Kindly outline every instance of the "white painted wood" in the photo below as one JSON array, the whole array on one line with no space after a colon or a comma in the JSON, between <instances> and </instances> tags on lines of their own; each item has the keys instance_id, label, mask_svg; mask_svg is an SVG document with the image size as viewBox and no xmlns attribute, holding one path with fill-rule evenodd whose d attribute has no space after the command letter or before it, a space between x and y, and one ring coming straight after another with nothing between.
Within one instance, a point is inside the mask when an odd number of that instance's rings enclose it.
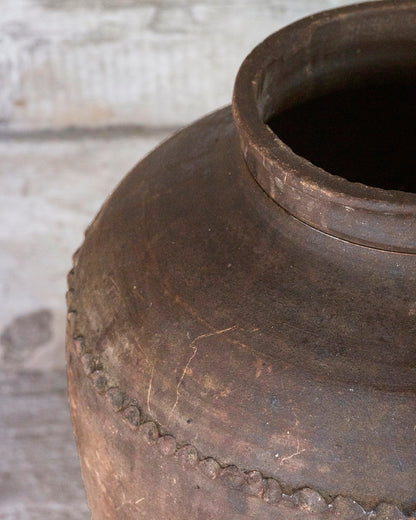
<instances>
[{"instance_id":1,"label":"white painted wood","mask_svg":"<svg viewBox=\"0 0 416 520\"><path fill-rule=\"evenodd\" d=\"M7 130L117 125L162 126L181 125L230 102L235 75L242 60L257 43L282 26L310 13L356 1L352 0L52 0L1 0L0 33L0 126Z\"/></svg>"},{"instance_id":2,"label":"white painted wood","mask_svg":"<svg viewBox=\"0 0 416 520\"><path fill-rule=\"evenodd\" d=\"M83 240L83 232L107 196L130 168L147 152L167 135L163 132L129 135L112 133L90 137L69 133L58 139L38 134L29 138L0 140L0 424L0 520L86 520L90 518L83 488L65 389L64 352L66 275L71 266L71 255Z\"/></svg>"},{"instance_id":3,"label":"white painted wood","mask_svg":"<svg viewBox=\"0 0 416 520\"><path fill-rule=\"evenodd\" d=\"M87 520L91 516L87 507L70 420L66 397L66 374L62 371L30 373L0 372L0 520Z\"/></svg>"},{"instance_id":4,"label":"white painted wood","mask_svg":"<svg viewBox=\"0 0 416 520\"><path fill-rule=\"evenodd\" d=\"M71 267L71 256L83 241L83 232L104 201L128 170L146 153L166 136L165 131L127 136L113 133L91 139L70 134L64 139L12 139L0 141L0 368L11 369L49 370L64 367L64 347L66 274ZM51 314L51 319L44 313L38 314L43 310ZM47 327L48 331L42 331L40 327Z\"/></svg>"}]
</instances>

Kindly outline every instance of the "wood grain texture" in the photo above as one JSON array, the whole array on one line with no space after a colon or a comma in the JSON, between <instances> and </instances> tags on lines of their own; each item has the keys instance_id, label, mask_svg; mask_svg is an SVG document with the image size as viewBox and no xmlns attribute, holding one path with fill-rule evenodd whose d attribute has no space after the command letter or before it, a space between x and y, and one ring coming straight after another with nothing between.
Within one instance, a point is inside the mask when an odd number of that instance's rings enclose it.
<instances>
[{"instance_id":1,"label":"wood grain texture","mask_svg":"<svg viewBox=\"0 0 416 520\"><path fill-rule=\"evenodd\" d=\"M160 126L184 124L230 102L234 78L241 62L254 46L271 33L299 18L317 11L356 1L352 0L214 0L160 0L154 1L120 0L3 0L0 26L0 125L7 129L28 129L120 125L141 125Z\"/></svg>"},{"instance_id":2,"label":"wood grain texture","mask_svg":"<svg viewBox=\"0 0 416 520\"><path fill-rule=\"evenodd\" d=\"M90 517L86 503L75 445L73 439L66 394L66 376L63 370L46 372L28 372L24 373L0 371L0 520L85 520Z\"/></svg>"},{"instance_id":3,"label":"wood grain texture","mask_svg":"<svg viewBox=\"0 0 416 520\"><path fill-rule=\"evenodd\" d=\"M66 275L71 265L71 256L82 240L84 230L107 196L129 168L166 136L166 132L120 133L94 131L94 135L65 132L60 137L37 133L33 136L0 140L0 307L2 311L0 318L0 520L87 520L90 516L85 499L66 395L66 376L64 372L64 344Z\"/></svg>"},{"instance_id":4,"label":"wood grain texture","mask_svg":"<svg viewBox=\"0 0 416 520\"><path fill-rule=\"evenodd\" d=\"M64 344L66 275L70 268L72 254L82 241L83 232L107 196L130 168L146 153L166 136L166 132L119 134L94 132L94 136L68 132L52 139L46 135L28 138L0 140L0 309L0 370L51 370L64 367Z\"/></svg>"}]
</instances>

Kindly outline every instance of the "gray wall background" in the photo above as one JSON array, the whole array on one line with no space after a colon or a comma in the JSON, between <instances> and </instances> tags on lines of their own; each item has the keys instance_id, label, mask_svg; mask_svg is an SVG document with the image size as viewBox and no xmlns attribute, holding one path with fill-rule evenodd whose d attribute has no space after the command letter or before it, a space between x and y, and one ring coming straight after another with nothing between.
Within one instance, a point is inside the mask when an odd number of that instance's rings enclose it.
<instances>
[{"instance_id":1,"label":"gray wall background","mask_svg":"<svg viewBox=\"0 0 416 520\"><path fill-rule=\"evenodd\" d=\"M119 0L0 0L0 403L0 520L87 519L88 515L66 403L64 366L65 276L70 267L71 254L82 241L83 231L106 197L127 171L145 154L173 130L215 109L230 102L234 77L242 60L253 47L268 35L288 23L313 12L353 2L341 0Z\"/></svg>"}]
</instances>

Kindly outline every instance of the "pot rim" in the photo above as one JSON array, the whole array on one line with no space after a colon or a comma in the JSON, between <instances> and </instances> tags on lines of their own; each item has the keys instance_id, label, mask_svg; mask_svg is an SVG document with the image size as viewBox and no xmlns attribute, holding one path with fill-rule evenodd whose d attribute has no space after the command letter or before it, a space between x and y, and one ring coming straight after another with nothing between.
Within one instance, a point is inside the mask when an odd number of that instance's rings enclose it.
<instances>
[{"instance_id":1,"label":"pot rim","mask_svg":"<svg viewBox=\"0 0 416 520\"><path fill-rule=\"evenodd\" d=\"M249 169L261 186L271 198L293 216L319 230L335 237L360 245L393 252L416 254L416 193L372 187L329 173L293 151L266 125L267 115L273 102L297 104L302 96L301 89L307 92L303 99L308 99L325 89L338 88L344 80L347 89L355 68L362 67L357 76L377 66L386 73L386 67L400 63L409 56L406 66L414 73L416 66L416 52L408 52L411 48L416 49L416 3L412 0L384 0L356 4L315 14L292 24L271 35L251 52L241 66L235 82L232 105L234 120L239 134L242 152ZM390 54L387 46L391 41L393 50ZM284 76L286 74L282 81L276 81L280 74Z\"/></svg>"}]
</instances>

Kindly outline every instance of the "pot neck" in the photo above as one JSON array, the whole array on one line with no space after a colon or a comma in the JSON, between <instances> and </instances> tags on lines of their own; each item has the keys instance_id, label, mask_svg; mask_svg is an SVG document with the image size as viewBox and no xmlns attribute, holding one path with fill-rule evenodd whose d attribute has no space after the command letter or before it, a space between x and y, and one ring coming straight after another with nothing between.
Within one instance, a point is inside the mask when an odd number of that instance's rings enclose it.
<instances>
[{"instance_id":1,"label":"pot neck","mask_svg":"<svg viewBox=\"0 0 416 520\"><path fill-rule=\"evenodd\" d=\"M393 0L355 5L318 14L300 21L272 35L257 47L244 61L237 76L233 99L233 112L244 158L250 171L260 185L273 200L295 217L313 227L330 235L356 244L388 251L416 254L416 194L373 187L330 174L292 151L266 124L272 117L289 108L325 94L371 84L376 86L387 78L410 79L416 68L416 5L414 1Z\"/></svg>"}]
</instances>

